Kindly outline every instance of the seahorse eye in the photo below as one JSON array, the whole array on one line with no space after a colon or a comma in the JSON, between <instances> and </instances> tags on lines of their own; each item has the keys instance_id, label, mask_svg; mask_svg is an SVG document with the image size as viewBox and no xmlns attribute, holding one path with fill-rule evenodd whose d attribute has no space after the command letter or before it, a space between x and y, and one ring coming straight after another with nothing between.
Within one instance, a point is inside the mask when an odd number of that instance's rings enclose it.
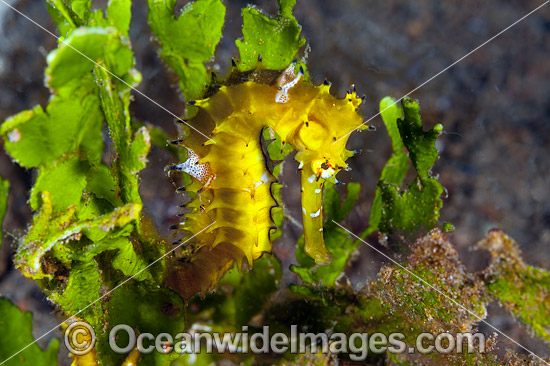
<instances>
[{"instance_id":1,"label":"seahorse eye","mask_svg":"<svg viewBox=\"0 0 550 366\"><path fill-rule=\"evenodd\" d=\"M327 179L333 176L337 173L336 167L327 159L326 158L322 158L322 159L313 160L311 164L312 164L312 168L316 176L325 179Z\"/></svg>"}]
</instances>

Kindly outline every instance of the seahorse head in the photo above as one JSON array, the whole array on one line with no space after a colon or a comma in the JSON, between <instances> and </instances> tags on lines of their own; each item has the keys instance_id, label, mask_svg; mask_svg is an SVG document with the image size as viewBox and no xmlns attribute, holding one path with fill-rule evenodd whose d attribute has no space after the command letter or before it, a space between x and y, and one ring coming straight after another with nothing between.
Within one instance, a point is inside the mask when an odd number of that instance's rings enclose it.
<instances>
[{"instance_id":1,"label":"seahorse head","mask_svg":"<svg viewBox=\"0 0 550 366\"><path fill-rule=\"evenodd\" d=\"M303 113L303 123L299 125L294 134L293 143L298 152L296 156L296 160L310 165L317 178L327 179L333 177L340 171L347 168L346 160L354 154L346 149L346 143L352 131L366 128L362 123L362 118L356 111L362 99L358 98L355 91L349 91L344 99L337 99L329 93L330 85L325 84L314 88L315 96ZM301 92L298 87L296 92Z\"/></svg>"},{"instance_id":2,"label":"seahorse head","mask_svg":"<svg viewBox=\"0 0 550 366\"><path fill-rule=\"evenodd\" d=\"M286 141L292 145L297 151L295 158L299 163L301 174L302 209L305 238L305 252L312 257L318 265L329 265L332 259L330 252L325 247L323 237L322 193L324 180L331 179L337 183L335 176L338 172L348 167L346 160L355 153L347 150L346 145L349 136L353 131L368 128L363 125L361 116L357 110L362 99L358 98L355 90L349 91L344 99L338 99L329 93L330 84L326 83L316 87L309 82L298 79L287 91L287 103L290 107L278 124L279 130L286 132L282 125L294 126L286 135Z\"/></svg>"}]
</instances>

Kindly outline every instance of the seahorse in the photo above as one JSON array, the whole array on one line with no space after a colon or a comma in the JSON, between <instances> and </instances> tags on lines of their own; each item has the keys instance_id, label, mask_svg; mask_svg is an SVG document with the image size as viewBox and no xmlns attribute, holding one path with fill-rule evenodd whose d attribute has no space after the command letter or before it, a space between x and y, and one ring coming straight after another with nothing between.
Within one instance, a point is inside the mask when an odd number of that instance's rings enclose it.
<instances>
[{"instance_id":1,"label":"seahorse","mask_svg":"<svg viewBox=\"0 0 550 366\"><path fill-rule=\"evenodd\" d=\"M249 268L263 253L271 251L270 235L277 229L271 217L271 210L278 205L272 194L272 184L277 180L267 168L261 145L261 136L264 129L269 128L280 137L283 144L290 144L295 150L301 176L301 193L302 215L305 238L305 251L319 265L329 265L332 259L331 254L325 247L323 236L322 190L326 179L334 180L338 172L348 167L346 160L356 152L345 149L350 131L366 128L357 109L363 98L359 98L354 88L342 99L331 96L329 82L316 86L304 79L302 69L296 74L293 63L276 78L268 76L274 71L257 72L248 79L233 81L218 87L214 95L189 103L198 109L194 117L185 121L190 128L175 142L187 148L189 158L181 164L172 165L169 169L188 173L194 182L184 188L194 198L187 206L191 211L183 214L184 219L178 227L197 237L181 251L180 260L171 264L166 279L166 284L187 299L199 292L203 295L214 288L225 273L235 264L242 270L243 261Z\"/></svg>"}]
</instances>

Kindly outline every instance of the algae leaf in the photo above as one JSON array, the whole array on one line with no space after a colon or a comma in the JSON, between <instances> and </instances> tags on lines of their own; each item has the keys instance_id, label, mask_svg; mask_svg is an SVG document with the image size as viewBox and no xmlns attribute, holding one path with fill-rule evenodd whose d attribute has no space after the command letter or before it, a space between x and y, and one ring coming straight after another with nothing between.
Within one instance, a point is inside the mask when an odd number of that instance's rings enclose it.
<instances>
[{"instance_id":1,"label":"algae leaf","mask_svg":"<svg viewBox=\"0 0 550 366\"><path fill-rule=\"evenodd\" d=\"M103 11L97 9L91 10L92 0L46 0L47 9L50 15L56 24L62 37L66 37L73 31L82 26L93 26L104 27L111 26L117 28L122 35L128 36L131 14L131 0L110 0L107 5L106 12L108 17L104 17Z\"/></svg>"},{"instance_id":2,"label":"algae leaf","mask_svg":"<svg viewBox=\"0 0 550 366\"><path fill-rule=\"evenodd\" d=\"M483 273L485 283L489 294L538 336L550 343L550 273L543 269L528 265L523 261L518 244L509 236L498 230L491 230L486 238L477 243L476 248L488 250L492 257L489 267Z\"/></svg>"},{"instance_id":3,"label":"algae leaf","mask_svg":"<svg viewBox=\"0 0 550 366\"><path fill-rule=\"evenodd\" d=\"M42 268L43 256L55 246L54 257L66 265L70 265L70 257L75 249L67 245L67 240L76 239L83 233L90 240L101 240L112 229L122 228L133 220L137 220L142 205L139 196L121 201L110 192L117 182L111 176L118 176L121 169L113 168L111 173L100 160L103 148L102 135L103 116L97 84L91 72L96 66L73 49L78 49L92 59L100 62L107 58L104 54L108 49L124 56L122 64L126 66L117 70L128 74L133 59L132 54L116 52L128 48L114 28L80 28L73 31L60 48L48 55L47 82L55 95L47 106L47 115L40 106L29 112L23 112L5 122L0 129L6 143L6 148L10 155L24 167L38 167L38 176L31 195L31 207L38 212L24 244L18 249L17 262L25 272L33 278L51 277L53 273L43 273ZM131 209L115 209L125 201L136 203ZM108 220L121 216L128 215L121 221L105 222L102 215ZM128 87L125 93L114 93L129 100ZM119 110L119 116L129 116L128 112ZM135 185L132 189L137 190L137 176L131 183ZM119 144L117 148L122 149L123 145ZM66 244L61 247L54 244Z\"/></svg>"},{"instance_id":4,"label":"algae leaf","mask_svg":"<svg viewBox=\"0 0 550 366\"><path fill-rule=\"evenodd\" d=\"M9 191L10 183L1 176L0 177L0 249L2 244L3 236L2 224L6 214L7 210Z\"/></svg>"},{"instance_id":5,"label":"algae leaf","mask_svg":"<svg viewBox=\"0 0 550 366\"><path fill-rule=\"evenodd\" d=\"M72 240L80 238L82 234L99 241L108 235L128 235L125 229L131 227L131 222L138 219L141 209L141 205L131 204L118 208L107 214L88 220L78 221L75 217L76 206L72 206L65 212L54 215L51 200L47 191L42 197L43 202L41 211L34 216L33 223L23 243L21 243L16 254L15 261L18 267L29 277L37 279L54 277L55 271L44 271L44 262L49 254L53 254L56 259L67 265L72 259L77 260L83 258L79 254L82 250L74 250L72 246L66 244ZM95 255L101 253L102 246L94 246L95 251L91 252Z\"/></svg>"},{"instance_id":6,"label":"algae leaf","mask_svg":"<svg viewBox=\"0 0 550 366\"><path fill-rule=\"evenodd\" d=\"M154 236L141 212L142 204L138 189L138 172L145 167L150 146L150 138L147 128L132 129L129 107L131 87L140 81L140 75L134 68L134 59L127 36L131 2L127 0L112 0L107 7L107 19L101 10L90 11L90 1L52 1L49 10L64 36L57 50L50 53L47 59L46 82L53 95L45 109L39 106L10 118L0 127L7 151L22 167L37 168L37 177L30 199L31 208L36 211L26 237L20 239L15 262L25 275L36 280L49 298L57 304L66 315L78 314L93 326L104 345L107 335L100 332L105 324L114 324L122 311L126 311L127 321L139 330L146 331L149 323L142 317L142 309L127 310L128 305L115 309L110 305L120 292L127 299L145 298L144 292L155 295L155 301L147 301L147 313L157 319L155 324L166 329L172 324L182 325L174 320L180 310L170 311L169 321L163 315L163 304L175 304L174 295L158 288L163 269L163 262L150 266L162 253L165 244ZM103 127L105 120L113 146L113 160L107 164L103 160ZM120 356L100 351L100 361L111 365ZM132 281L109 297L102 297L108 290L130 281L126 276L134 276ZM157 364L167 364L169 359L158 355L165 360Z\"/></svg>"},{"instance_id":7,"label":"algae leaf","mask_svg":"<svg viewBox=\"0 0 550 366\"><path fill-rule=\"evenodd\" d=\"M379 108L384 123L392 144L392 156L388 159L382 171L379 181L384 181L390 184L401 186L406 173L409 167L408 162L408 158L404 151L404 145L397 126L397 120L403 118L403 113L401 108L392 97L385 97L380 102ZM377 230L381 219L382 205L382 192L380 187L377 187L375 196L372 204L369 222L369 226L362 237L364 237Z\"/></svg>"},{"instance_id":8,"label":"algae leaf","mask_svg":"<svg viewBox=\"0 0 550 366\"><path fill-rule=\"evenodd\" d=\"M46 4L51 17L57 25L60 32L61 36L65 37L74 29L87 23L90 18L92 1L90 0L71 0L67 1L61 0L46 0Z\"/></svg>"},{"instance_id":9,"label":"algae leaf","mask_svg":"<svg viewBox=\"0 0 550 366\"><path fill-rule=\"evenodd\" d=\"M0 344L0 360L4 361L7 366L16 365L49 366L57 364L57 355L59 347L59 341L56 339L52 340L46 350L42 350L34 341L32 334L32 314L29 312L23 312L7 298L0 297L0 312L3 316L0 320L0 334L2 334L2 341ZM28 347L14 357L5 362L10 357L16 352L26 347Z\"/></svg>"},{"instance_id":10,"label":"algae leaf","mask_svg":"<svg viewBox=\"0 0 550 366\"><path fill-rule=\"evenodd\" d=\"M76 155L66 155L54 162L55 167L47 165L42 167L39 175L32 189L30 199L30 205L33 210L39 210L41 206L41 194L44 192L50 192L50 198L53 209L53 212L65 212L70 205L77 205L80 201L83 191L86 186L86 180L89 167L88 163L81 161Z\"/></svg>"},{"instance_id":11,"label":"algae leaf","mask_svg":"<svg viewBox=\"0 0 550 366\"><path fill-rule=\"evenodd\" d=\"M24 111L6 120L0 128L0 133L4 138L6 151L23 167L39 167L53 161L62 155L77 150L86 159L99 160L103 146L101 136L102 115L99 109L99 98L95 92L93 77L90 73L93 67L92 63L81 56L68 46L63 46L58 51L51 53L48 59L49 66L46 75L49 87L53 88L55 93L45 111L40 105L29 111ZM115 37L113 33L97 28L76 31L65 42L77 49L97 56L98 49L104 46L109 38ZM59 69L71 64L63 73ZM68 58L67 62L60 62L59 58ZM87 46L93 43L97 46Z\"/></svg>"},{"instance_id":12,"label":"algae leaf","mask_svg":"<svg viewBox=\"0 0 550 366\"><path fill-rule=\"evenodd\" d=\"M442 131L442 125L438 124L428 131L423 130L419 112L419 103L411 98L403 98L400 106L391 97L386 97L380 103L381 115L392 142L393 153L383 169L377 188L371 209L369 226L360 237L365 237L376 230L386 233L413 233L421 229L428 230L436 226L439 215L439 210L442 206L441 196L445 189L431 174L431 169L438 157L435 141ZM400 188L409 167L409 159L416 173L416 177L408 186L407 190L401 191ZM404 148L408 151L408 155L404 152Z\"/></svg>"},{"instance_id":13,"label":"algae leaf","mask_svg":"<svg viewBox=\"0 0 550 366\"><path fill-rule=\"evenodd\" d=\"M263 64L266 68L275 70L282 69L288 66L297 55L299 50L305 43L305 38L300 38L301 27L292 13L296 0L278 0L280 11L276 18L272 19L265 15L258 9L251 6L247 7L242 10L243 22L243 40L236 40L236 44L239 50L240 60L238 67L240 71L248 71L255 68L261 54Z\"/></svg>"},{"instance_id":14,"label":"algae leaf","mask_svg":"<svg viewBox=\"0 0 550 366\"><path fill-rule=\"evenodd\" d=\"M199 0L186 4L176 19L174 15L176 0L159 1L155 0L148 0L149 11L148 20L151 29L161 46L159 53L163 60L178 76L180 80L179 84L182 94L187 101L199 98L205 90L206 86L210 83L210 76L204 64L213 57L216 46L221 38L225 15L225 7L220 0Z\"/></svg>"},{"instance_id":15,"label":"algae leaf","mask_svg":"<svg viewBox=\"0 0 550 366\"><path fill-rule=\"evenodd\" d=\"M235 305L238 310L235 315L236 325L246 325L252 317L261 311L271 294L277 290L277 286L282 274L281 264L275 257L265 254L260 259L254 262L253 270L243 276L241 281L235 288L234 297Z\"/></svg>"}]
</instances>

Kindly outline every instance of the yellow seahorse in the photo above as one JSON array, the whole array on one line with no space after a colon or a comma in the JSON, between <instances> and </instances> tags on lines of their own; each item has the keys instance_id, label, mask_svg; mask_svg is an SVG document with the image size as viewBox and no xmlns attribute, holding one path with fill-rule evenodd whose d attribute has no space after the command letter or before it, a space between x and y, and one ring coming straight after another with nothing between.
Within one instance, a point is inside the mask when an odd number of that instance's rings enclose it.
<instances>
[{"instance_id":1,"label":"yellow seahorse","mask_svg":"<svg viewBox=\"0 0 550 366\"><path fill-rule=\"evenodd\" d=\"M167 285L178 292L186 299L199 292L203 294L214 287L224 274L236 263L241 268L244 258L249 266L265 252L271 252L270 234L275 228L269 211L278 204L272 196L272 184L276 179L266 168L265 160L261 147L260 137L264 128L269 127L280 137L282 142L292 145L297 151L295 156L301 171L301 200L306 253L319 265L329 265L332 259L330 252L324 247L323 232L322 193L324 180L333 178L341 170L347 168L346 159L355 154L345 148L350 131L365 127L357 110L362 101L352 89L344 99L337 99L329 93L330 83L315 86L303 78L303 70L295 74L293 64L274 81L264 80L260 77L221 87L211 97L191 103L198 108L197 114L185 123L192 127L177 141L188 149L188 160L169 169L184 171L193 177L193 183L185 188L195 199L187 205L192 211L184 215L180 228L196 235L191 244L187 244L182 253L183 260L170 266L166 279Z\"/></svg>"}]
</instances>

